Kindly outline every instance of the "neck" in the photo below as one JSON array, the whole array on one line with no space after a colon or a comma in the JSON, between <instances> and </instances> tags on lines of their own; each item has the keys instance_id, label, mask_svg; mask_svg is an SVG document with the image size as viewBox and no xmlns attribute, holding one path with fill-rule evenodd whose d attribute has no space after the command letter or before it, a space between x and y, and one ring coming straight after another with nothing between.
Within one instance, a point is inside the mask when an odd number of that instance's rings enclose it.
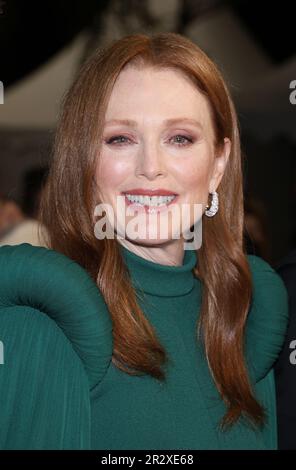
<instances>
[{"instance_id":1,"label":"neck","mask_svg":"<svg viewBox=\"0 0 296 470\"><path fill-rule=\"evenodd\" d=\"M184 252L183 239L170 240L161 244L157 244L149 246L145 245L138 244L130 241L126 239L119 239L120 244L135 254L145 259L162 265L173 266L182 266L184 257Z\"/></svg>"},{"instance_id":2,"label":"neck","mask_svg":"<svg viewBox=\"0 0 296 470\"><path fill-rule=\"evenodd\" d=\"M180 265L175 265L161 264L158 258L156 261L149 259L137 254L125 244L119 243L121 252L135 288L143 292L160 297L180 296L185 295L191 291L195 283L195 276L193 270L197 265L197 252L194 250L185 250L182 245L183 253L183 263Z\"/></svg>"}]
</instances>

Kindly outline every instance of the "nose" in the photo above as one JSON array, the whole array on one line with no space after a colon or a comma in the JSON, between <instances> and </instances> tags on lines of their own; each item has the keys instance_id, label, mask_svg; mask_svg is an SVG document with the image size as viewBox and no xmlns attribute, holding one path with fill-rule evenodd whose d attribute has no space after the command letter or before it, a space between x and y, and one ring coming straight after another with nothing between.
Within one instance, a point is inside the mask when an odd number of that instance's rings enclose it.
<instances>
[{"instance_id":1,"label":"nose","mask_svg":"<svg viewBox=\"0 0 296 470\"><path fill-rule=\"evenodd\" d=\"M157 145L148 144L144 146L143 150L140 150L137 159L136 176L143 176L150 180L152 180L158 177L166 175L166 171L165 166L164 157L161 151L157 147Z\"/></svg>"}]
</instances>

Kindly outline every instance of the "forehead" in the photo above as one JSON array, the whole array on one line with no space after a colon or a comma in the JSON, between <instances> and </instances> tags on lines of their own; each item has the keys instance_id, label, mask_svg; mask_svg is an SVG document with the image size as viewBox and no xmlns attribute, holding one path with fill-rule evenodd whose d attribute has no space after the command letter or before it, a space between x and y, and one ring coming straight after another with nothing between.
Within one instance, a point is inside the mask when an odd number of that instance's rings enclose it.
<instances>
[{"instance_id":1,"label":"forehead","mask_svg":"<svg viewBox=\"0 0 296 470\"><path fill-rule=\"evenodd\" d=\"M143 120L144 116L147 120L150 118L156 121L181 116L185 116L189 118L197 119L205 126L211 126L210 106L206 98L186 75L179 70L167 69L157 69L146 67L141 69L130 66L121 71L114 85L108 104L106 116L106 120L116 119L139 119Z\"/></svg>"}]
</instances>

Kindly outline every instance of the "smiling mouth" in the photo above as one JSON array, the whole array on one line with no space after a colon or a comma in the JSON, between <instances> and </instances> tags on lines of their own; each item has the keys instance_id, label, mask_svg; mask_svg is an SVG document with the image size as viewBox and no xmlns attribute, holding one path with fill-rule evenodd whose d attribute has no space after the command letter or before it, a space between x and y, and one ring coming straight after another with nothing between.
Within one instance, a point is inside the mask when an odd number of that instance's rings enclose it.
<instances>
[{"instance_id":1,"label":"smiling mouth","mask_svg":"<svg viewBox=\"0 0 296 470\"><path fill-rule=\"evenodd\" d=\"M174 202L178 197L177 195L167 196L152 196L134 195L124 194L126 203L128 206L132 205L132 206L145 209L148 212L153 212L157 211L166 210L168 206Z\"/></svg>"}]
</instances>

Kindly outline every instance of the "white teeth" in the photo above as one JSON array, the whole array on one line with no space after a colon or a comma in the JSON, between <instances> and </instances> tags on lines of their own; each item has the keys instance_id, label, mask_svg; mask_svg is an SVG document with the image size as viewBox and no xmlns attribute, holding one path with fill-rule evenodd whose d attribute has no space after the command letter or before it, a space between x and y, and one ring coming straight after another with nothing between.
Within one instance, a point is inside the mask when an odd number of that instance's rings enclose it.
<instances>
[{"instance_id":1,"label":"white teeth","mask_svg":"<svg viewBox=\"0 0 296 470\"><path fill-rule=\"evenodd\" d=\"M138 195L132 195L126 194L127 199L132 202L148 206L158 206L162 205L167 204L172 201L175 197L174 195L172 196L151 196L153 197Z\"/></svg>"}]
</instances>

